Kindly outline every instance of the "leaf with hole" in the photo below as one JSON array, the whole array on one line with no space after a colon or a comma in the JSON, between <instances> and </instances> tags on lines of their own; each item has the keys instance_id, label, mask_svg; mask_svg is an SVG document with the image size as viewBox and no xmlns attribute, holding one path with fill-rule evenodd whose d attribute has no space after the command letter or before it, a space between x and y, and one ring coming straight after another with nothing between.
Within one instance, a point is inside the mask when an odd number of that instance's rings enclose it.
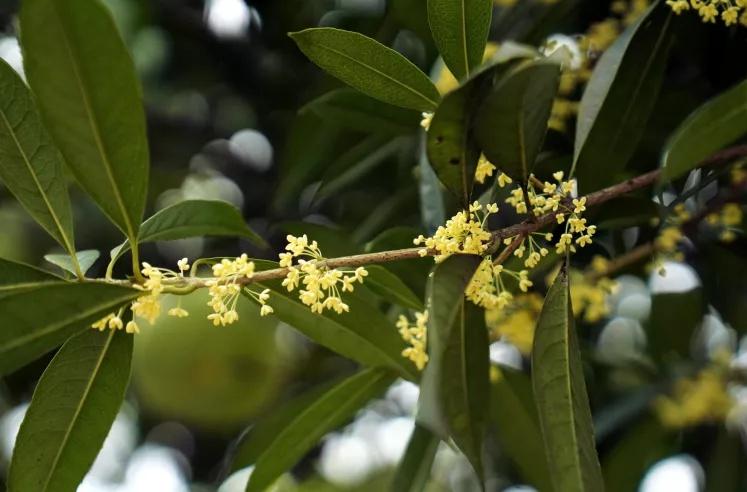
<instances>
[{"instance_id":1,"label":"leaf with hole","mask_svg":"<svg viewBox=\"0 0 747 492\"><path fill-rule=\"evenodd\" d=\"M89 329L67 341L53 359L40 379L18 434L9 470L8 483L9 490L36 492L63 492L76 490L93 463L123 402L130 375L130 368L133 346L133 336L120 331L110 330L103 332Z\"/></svg>"},{"instance_id":2,"label":"leaf with hole","mask_svg":"<svg viewBox=\"0 0 747 492\"><path fill-rule=\"evenodd\" d=\"M532 381L545 449L545 453L551 481L557 491L582 491L595 492L604 490L603 482L595 445L590 407L585 384L581 356L574 324L566 262L548 292L537 324L532 355Z\"/></svg>"},{"instance_id":3,"label":"leaf with hole","mask_svg":"<svg viewBox=\"0 0 747 492\"><path fill-rule=\"evenodd\" d=\"M331 28L313 28L289 34L300 49L310 60L329 73L354 88L372 97L393 105L421 111L434 111L440 98L438 91L426 74L399 53L364 35L354 32Z\"/></svg>"},{"instance_id":4,"label":"leaf with hole","mask_svg":"<svg viewBox=\"0 0 747 492\"><path fill-rule=\"evenodd\" d=\"M105 213L131 240L135 240L145 205L148 182L149 154L141 92L134 66L110 13L100 0L24 0L21 5L20 18L23 57L25 72L38 104L41 115L53 139L79 183Z\"/></svg>"},{"instance_id":5,"label":"leaf with hole","mask_svg":"<svg viewBox=\"0 0 747 492\"><path fill-rule=\"evenodd\" d=\"M84 330L89 329L91 324L137 297L141 292L134 289L112 285L92 282L84 283L51 282L45 281L35 286L29 286L19 291L12 292L0 299L0 375L6 374L30 362L58 346L70 337Z\"/></svg>"}]
</instances>

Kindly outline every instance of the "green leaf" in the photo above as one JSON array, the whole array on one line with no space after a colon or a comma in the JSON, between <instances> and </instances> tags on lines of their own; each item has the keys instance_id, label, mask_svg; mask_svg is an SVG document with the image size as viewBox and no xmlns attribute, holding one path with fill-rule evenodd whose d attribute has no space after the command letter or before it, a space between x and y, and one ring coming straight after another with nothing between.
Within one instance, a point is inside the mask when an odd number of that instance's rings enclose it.
<instances>
[{"instance_id":1,"label":"green leaf","mask_svg":"<svg viewBox=\"0 0 747 492\"><path fill-rule=\"evenodd\" d=\"M4 61L0 59L0 91L3 95L0 104L0 179L32 217L71 255L75 253L72 213L61 159L38 115L30 92L18 74Z\"/></svg>"},{"instance_id":2,"label":"green leaf","mask_svg":"<svg viewBox=\"0 0 747 492\"><path fill-rule=\"evenodd\" d=\"M107 8L98 0L24 0L21 6L20 21L25 72L48 130L79 183L113 222L121 229L130 240L135 240L145 205L149 170L149 156L144 113L139 85L132 61Z\"/></svg>"},{"instance_id":3,"label":"green leaf","mask_svg":"<svg viewBox=\"0 0 747 492\"><path fill-rule=\"evenodd\" d=\"M420 127L421 116L418 112L383 103L377 100L370 98L358 91L346 88L331 91L307 104L301 111L310 111L325 119L334 121L347 127L367 133L392 135L409 134Z\"/></svg>"},{"instance_id":4,"label":"green leaf","mask_svg":"<svg viewBox=\"0 0 747 492\"><path fill-rule=\"evenodd\" d=\"M228 236L245 237L258 246L267 246L266 242L257 234L247 226L239 210L229 203L218 200L187 200L175 204L159 211L145 221L140 228L138 239L139 244L157 241L165 241L204 236ZM112 258L118 258L130 248L129 243L124 243L111 251Z\"/></svg>"},{"instance_id":5,"label":"green leaf","mask_svg":"<svg viewBox=\"0 0 747 492\"><path fill-rule=\"evenodd\" d=\"M371 174L373 170L387 162L401 150L408 140L403 137L391 139L384 136L374 135L364 139L357 145L341 156L327 172L323 180L323 184L317 193L319 198L331 197L350 188L352 184Z\"/></svg>"},{"instance_id":6,"label":"green leaf","mask_svg":"<svg viewBox=\"0 0 747 492\"><path fill-rule=\"evenodd\" d=\"M607 492L628 492L632 490L637 490L640 483L647 470L656 462L676 451L676 434L664 428L657 418L652 416L646 416L638 422L628 425L623 436L613 449L606 455L603 461L603 466L605 485Z\"/></svg>"},{"instance_id":7,"label":"green leaf","mask_svg":"<svg viewBox=\"0 0 747 492\"><path fill-rule=\"evenodd\" d=\"M595 447L590 407L583 375L581 357L575 330L571 305L567 265L565 263L548 293L537 324L532 355L532 380L545 448L546 457L552 483L557 492L586 491L595 492L604 490L601 471Z\"/></svg>"},{"instance_id":8,"label":"green leaf","mask_svg":"<svg viewBox=\"0 0 747 492\"><path fill-rule=\"evenodd\" d=\"M475 137L486 158L494 164L502 171L515 179L526 181L544 142L553 103L559 84L560 68L557 63L545 60L536 60L523 63L502 78L482 102L475 121Z\"/></svg>"},{"instance_id":9,"label":"green leaf","mask_svg":"<svg viewBox=\"0 0 747 492\"><path fill-rule=\"evenodd\" d=\"M130 375L130 366L133 347L133 337L121 331L108 330L104 332L87 330L67 341L56 355L40 379L17 437L8 477L8 489L28 492L75 491L94 461L122 404Z\"/></svg>"},{"instance_id":10,"label":"green leaf","mask_svg":"<svg viewBox=\"0 0 747 492\"><path fill-rule=\"evenodd\" d=\"M394 369L404 378L414 380L418 375L414 365L400 354L405 346L393 323L368 301L361 298L359 290L365 287L356 287L356 292L344 294L343 299L350 307L350 312L341 314L327 311L322 314L312 313L309 308L299 301L297 291L290 293L277 281L263 284L256 284L260 288L269 288L273 291L268 304L272 306L276 317L296 329L316 342L342 355L367 366L382 366ZM273 262L254 260L259 267L276 266Z\"/></svg>"},{"instance_id":11,"label":"green leaf","mask_svg":"<svg viewBox=\"0 0 747 492\"><path fill-rule=\"evenodd\" d=\"M299 460L326 434L342 424L370 400L378 395L391 385L395 378L392 373L378 369L366 369L342 381L304 409L278 433L276 437L257 460L246 489L249 492L263 492L270 484Z\"/></svg>"},{"instance_id":12,"label":"green leaf","mask_svg":"<svg viewBox=\"0 0 747 492\"><path fill-rule=\"evenodd\" d=\"M76 261L74 262L71 256L66 254L49 254L44 256L44 259L49 262L74 275L76 275L76 262L81 272L85 274L93 265L100 256L100 252L97 250L83 250L75 253Z\"/></svg>"},{"instance_id":13,"label":"green leaf","mask_svg":"<svg viewBox=\"0 0 747 492\"><path fill-rule=\"evenodd\" d=\"M480 103L479 88L485 77L477 77L469 83L445 95L433 117L426 138L426 150L429 162L442 184L456 197L460 200L460 204L465 207L470 202L475 172L480 155L480 150L473 136L471 120L476 105Z\"/></svg>"},{"instance_id":14,"label":"green leaf","mask_svg":"<svg viewBox=\"0 0 747 492\"><path fill-rule=\"evenodd\" d=\"M422 225L430 236L446 221L444 200L439 179L429 162L426 150L427 135L423 135L422 139L420 155L418 165L418 191L420 202L420 213Z\"/></svg>"},{"instance_id":15,"label":"green leaf","mask_svg":"<svg viewBox=\"0 0 747 492\"><path fill-rule=\"evenodd\" d=\"M393 105L423 111L433 111L438 104L439 94L435 86L423 72L399 53L359 33L331 28L314 28L289 34L302 52L313 62L332 75L349 85L372 97Z\"/></svg>"},{"instance_id":16,"label":"green leaf","mask_svg":"<svg viewBox=\"0 0 747 492\"><path fill-rule=\"evenodd\" d=\"M369 274L365 281L365 285L375 293L387 300L395 304L418 311L423 311L424 307L420 298L397 276L384 267L379 265L371 265L366 267Z\"/></svg>"},{"instance_id":17,"label":"green leaf","mask_svg":"<svg viewBox=\"0 0 747 492\"><path fill-rule=\"evenodd\" d=\"M512 66L515 59L528 56L533 52L523 46L512 43L507 43L498 50L491 60L476 71L458 88L445 96L434 115L426 136L426 152L433 170L445 187L461 200L461 205L465 207L470 202L475 170L480 156L480 149L474 135L474 118L479 108L484 102L484 95L491 87L492 81Z\"/></svg>"},{"instance_id":18,"label":"green leaf","mask_svg":"<svg viewBox=\"0 0 747 492\"><path fill-rule=\"evenodd\" d=\"M279 406L261 418L242 435L231 460L230 472L232 473L255 464L259 458L283 430L311 405L322 397L334 387L334 383L322 385L304 393Z\"/></svg>"},{"instance_id":19,"label":"green leaf","mask_svg":"<svg viewBox=\"0 0 747 492\"><path fill-rule=\"evenodd\" d=\"M392 481L390 489L393 492L423 492L430 477L431 469L441 440L425 427L416 424L410 437L405 453Z\"/></svg>"},{"instance_id":20,"label":"green leaf","mask_svg":"<svg viewBox=\"0 0 747 492\"><path fill-rule=\"evenodd\" d=\"M552 490L550 483L548 470L544 460L538 460L544 453L543 442L530 379L526 374L507 368L494 367L500 376L493 380L491 386L491 407L490 416L496 427L501 451L515 464L522 478L539 490Z\"/></svg>"},{"instance_id":21,"label":"green leaf","mask_svg":"<svg viewBox=\"0 0 747 492\"><path fill-rule=\"evenodd\" d=\"M15 292L0 298L0 375L7 374L53 349L78 332L89 329L91 324L139 295L139 291L130 288L100 283L92 283L40 282L38 286Z\"/></svg>"},{"instance_id":22,"label":"green leaf","mask_svg":"<svg viewBox=\"0 0 747 492\"><path fill-rule=\"evenodd\" d=\"M6 259L0 258L0 296L23 288L33 288L44 282L52 282L61 280L60 278L47 272L25 264L11 261Z\"/></svg>"},{"instance_id":23,"label":"green leaf","mask_svg":"<svg viewBox=\"0 0 747 492\"><path fill-rule=\"evenodd\" d=\"M706 158L747 134L747 79L704 104L688 117L677 129L666 144L662 160L663 171L661 179L670 180L683 175L693 169Z\"/></svg>"},{"instance_id":24,"label":"green leaf","mask_svg":"<svg viewBox=\"0 0 747 492\"><path fill-rule=\"evenodd\" d=\"M428 14L428 20L435 43L447 66L457 79L461 79L467 76L471 70L481 64L490 28L493 5L493 0L428 0L427 4Z\"/></svg>"},{"instance_id":25,"label":"green leaf","mask_svg":"<svg viewBox=\"0 0 747 492\"><path fill-rule=\"evenodd\" d=\"M428 285L428 345L429 361L424 372L421 387L418 421L432 430L443 439L451 438L469 460L481 481L484 477L483 460L483 444L489 400L489 370L488 337L482 310L464 301L464 291L481 260L479 256L465 255L455 255L436 266Z\"/></svg>"},{"instance_id":26,"label":"green leaf","mask_svg":"<svg viewBox=\"0 0 747 492\"><path fill-rule=\"evenodd\" d=\"M629 27L602 56L595 68L585 90L580 104L575 141L573 170L579 182L580 192L584 193L598 189L617 181L617 177L634 153L644 133L646 124L656 102L666 67L672 40L671 30L672 18L671 9L662 2L657 2L643 15L637 23Z\"/></svg>"},{"instance_id":27,"label":"green leaf","mask_svg":"<svg viewBox=\"0 0 747 492\"><path fill-rule=\"evenodd\" d=\"M695 333L706 311L706 307L702 288L699 287L686 292L674 293L657 293L652 296L651 313L647 328L648 346L654 358L660 361L676 357L685 359L689 358L691 345Z\"/></svg>"}]
</instances>

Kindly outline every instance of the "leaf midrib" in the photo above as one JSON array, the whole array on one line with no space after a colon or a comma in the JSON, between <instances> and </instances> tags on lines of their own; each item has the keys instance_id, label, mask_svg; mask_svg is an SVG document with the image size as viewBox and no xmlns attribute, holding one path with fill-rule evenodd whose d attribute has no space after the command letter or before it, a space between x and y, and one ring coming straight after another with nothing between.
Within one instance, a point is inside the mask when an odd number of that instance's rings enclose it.
<instances>
[{"instance_id":1,"label":"leaf midrib","mask_svg":"<svg viewBox=\"0 0 747 492\"><path fill-rule=\"evenodd\" d=\"M437 102L432 100L417 90L389 75L344 53L334 48L321 44L316 44L320 48L329 51L346 59L360 66L372 71L398 85L424 100L433 108L437 107ZM403 56L390 48L384 47L388 50L394 51L398 56Z\"/></svg>"},{"instance_id":2,"label":"leaf midrib","mask_svg":"<svg viewBox=\"0 0 747 492\"><path fill-rule=\"evenodd\" d=\"M4 110L0 110L3 122L12 138L15 145L29 173L32 177L33 181L39 192L58 230L65 247L71 257L75 257L75 250L62 225L55 211L50 202L44 189L39 181L34 169L24 149L16 136L15 132L10 123Z\"/></svg>"},{"instance_id":3,"label":"leaf midrib","mask_svg":"<svg viewBox=\"0 0 747 492\"><path fill-rule=\"evenodd\" d=\"M363 373L356 375L342 382L313 405L310 406L305 409L283 429L273 443L267 449L257 461L255 469L260 469L265 460L263 458L277 447L276 443L282 440L288 433L295 423L300 421L319 406L334 396L344 388L346 388L358 379L362 377ZM345 403L354 400L381 380L387 375L383 371L365 385L359 387L350 395ZM338 407L338 412L330 412L316 426L321 427L334 420L340 412ZM248 486L251 482L251 477L248 485L246 490L250 490ZM253 473L252 476L257 475Z\"/></svg>"},{"instance_id":4,"label":"leaf midrib","mask_svg":"<svg viewBox=\"0 0 747 492\"><path fill-rule=\"evenodd\" d=\"M468 52L467 39L467 33L466 4L466 0L461 0L460 4L461 10L461 22L460 26L462 30L462 40L464 60L464 69L465 77L469 75L470 71Z\"/></svg>"},{"instance_id":5,"label":"leaf midrib","mask_svg":"<svg viewBox=\"0 0 747 492\"><path fill-rule=\"evenodd\" d=\"M19 346L35 340L64 327L81 321L101 311L106 311L108 308L116 306L128 301L131 298L136 296L132 295L131 297L124 297L108 303L101 304L94 308L83 311L72 317L49 325L46 329L33 332L23 337L16 338L10 342L4 345L0 345L0 355L7 353L11 350Z\"/></svg>"},{"instance_id":6,"label":"leaf midrib","mask_svg":"<svg viewBox=\"0 0 747 492\"><path fill-rule=\"evenodd\" d=\"M102 349L90 376L83 393L79 401L69 425L66 430L56 455L53 460L46 478L43 485L42 490L46 491L49 486L57 465L66 446L76 422L89 395L94 382L101 368L105 356L110 346L114 336L116 334L115 330L111 330L105 345Z\"/></svg>"},{"instance_id":7,"label":"leaf midrib","mask_svg":"<svg viewBox=\"0 0 747 492\"><path fill-rule=\"evenodd\" d=\"M345 325L336 321L329 317L322 315L318 315L323 317L328 322L337 325L341 330L366 344L367 346L372 348L375 353L382 354L384 359L389 361L394 366L389 366L389 368L401 371L403 376L413 377L413 373L404 363L404 359L394 358L386 351L380 347L375 343L349 328ZM298 307L295 300L286 295L281 291L270 289L271 290L282 297L286 301L294 304L294 307ZM257 284L261 289L269 288L267 285L261 284Z\"/></svg>"},{"instance_id":8,"label":"leaf midrib","mask_svg":"<svg viewBox=\"0 0 747 492\"><path fill-rule=\"evenodd\" d=\"M89 122L89 126L95 141L100 156L104 165L105 173L110 184L112 192L125 224L126 231L125 232L130 240L134 241L136 237L135 230L130 218L119 189L113 175L113 170L107 154L105 150L98 126L98 122L93 114L86 87L81 76L80 71L79 63L70 45L66 29L67 27L59 13L59 8L55 0L49 2L60 27L63 43L70 59L71 65Z\"/></svg>"}]
</instances>

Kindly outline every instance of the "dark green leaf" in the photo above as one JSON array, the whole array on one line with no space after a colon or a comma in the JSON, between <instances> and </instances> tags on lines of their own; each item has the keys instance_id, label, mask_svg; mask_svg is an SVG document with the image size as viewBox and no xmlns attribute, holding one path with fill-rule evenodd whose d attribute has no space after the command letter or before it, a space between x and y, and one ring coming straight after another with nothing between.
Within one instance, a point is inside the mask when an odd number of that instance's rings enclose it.
<instances>
[{"instance_id":1,"label":"dark green leaf","mask_svg":"<svg viewBox=\"0 0 747 492\"><path fill-rule=\"evenodd\" d=\"M130 377L130 366L133 347L133 337L121 331L109 330L105 332L87 330L67 341L56 355L40 379L18 435L9 471L8 484L10 490L33 492L56 492L75 491L95 459L121 406Z\"/></svg>"},{"instance_id":2,"label":"dark green leaf","mask_svg":"<svg viewBox=\"0 0 747 492\"><path fill-rule=\"evenodd\" d=\"M307 104L301 111L311 111L323 118L331 120L346 126L366 133L394 135L411 133L419 127L421 115L414 111L383 103L377 100L370 98L358 91L346 88L331 91Z\"/></svg>"},{"instance_id":3,"label":"dark green leaf","mask_svg":"<svg viewBox=\"0 0 747 492\"><path fill-rule=\"evenodd\" d=\"M458 80L467 76L471 70L481 64L489 32L492 14L493 0L428 0L427 4L429 24L437 47L446 65Z\"/></svg>"},{"instance_id":4,"label":"dark green leaf","mask_svg":"<svg viewBox=\"0 0 747 492\"><path fill-rule=\"evenodd\" d=\"M390 490L394 492L423 492L430 477L430 473L437 450L441 440L425 427L416 424L410 437L405 453L393 479Z\"/></svg>"},{"instance_id":5,"label":"dark green leaf","mask_svg":"<svg viewBox=\"0 0 747 492\"><path fill-rule=\"evenodd\" d=\"M366 267L369 274L364 284L374 292L390 302L418 311L423 311L423 303L402 280L383 266L375 265L371 265Z\"/></svg>"},{"instance_id":6,"label":"dark green leaf","mask_svg":"<svg viewBox=\"0 0 747 492\"><path fill-rule=\"evenodd\" d=\"M483 460L483 444L489 400L489 371L488 340L483 311L464 301L464 291L480 262L480 257L469 255L454 255L435 267L428 285L428 345L429 361L424 372L421 387L418 421L435 432L444 439L451 438L468 458L480 480L484 479Z\"/></svg>"},{"instance_id":7,"label":"dark green leaf","mask_svg":"<svg viewBox=\"0 0 747 492\"><path fill-rule=\"evenodd\" d=\"M532 380L545 448L547 462L554 489L559 492L584 491L595 492L604 490L601 471L595 447L590 407L583 375L581 357L574 325L567 271L567 265L564 265L548 293L537 324L532 355Z\"/></svg>"},{"instance_id":8,"label":"dark green leaf","mask_svg":"<svg viewBox=\"0 0 747 492\"><path fill-rule=\"evenodd\" d=\"M672 42L671 30L672 16L671 9L662 2L656 2L635 24L630 26L601 57L585 90L580 104L574 150L574 162L573 169L579 181L580 192L586 193L616 182L617 177L634 153L645 129L646 123L657 99Z\"/></svg>"},{"instance_id":9,"label":"dark green leaf","mask_svg":"<svg viewBox=\"0 0 747 492\"><path fill-rule=\"evenodd\" d=\"M444 198L442 194L442 188L438 177L429 162L425 147L427 136L423 136L422 145L418 166L418 190L420 202L421 221L423 226L428 234L431 235L446 221L445 213Z\"/></svg>"},{"instance_id":10,"label":"dark green leaf","mask_svg":"<svg viewBox=\"0 0 747 492\"><path fill-rule=\"evenodd\" d=\"M747 489L747 477L743 465L747 457L742 441L740 432L724 427L718 429L718 435L712 449L709 454L708 462L706 466L706 491L731 492L739 492Z\"/></svg>"},{"instance_id":11,"label":"dark green leaf","mask_svg":"<svg viewBox=\"0 0 747 492\"><path fill-rule=\"evenodd\" d=\"M183 239L192 237L211 236L225 236L246 237L255 244L261 246L266 246L266 242L257 234L248 227L238 209L229 203L218 200L187 200L175 204L159 211L145 221L140 228L138 243L143 243ZM130 245L125 243L112 250L111 254L112 258L119 257L129 249Z\"/></svg>"},{"instance_id":12,"label":"dark green leaf","mask_svg":"<svg viewBox=\"0 0 747 492\"><path fill-rule=\"evenodd\" d=\"M136 239L146 200L149 160L144 113L139 85L132 61L109 12L99 0L26 0L21 4L20 21L25 72L47 127L79 183L116 225L132 240Z\"/></svg>"},{"instance_id":13,"label":"dark green leaf","mask_svg":"<svg viewBox=\"0 0 747 492\"><path fill-rule=\"evenodd\" d=\"M549 475L545 462L537 458L544 455L543 441L541 432L530 379L526 374L507 368L495 368L500 376L491 383L491 410L490 415L497 428L497 435L501 450L517 467L523 479L539 490L551 490Z\"/></svg>"},{"instance_id":14,"label":"dark green leaf","mask_svg":"<svg viewBox=\"0 0 747 492\"><path fill-rule=\"evenodd\" d=\"M242 435L233 455L230 469L231 473L253 465L281 432L303 412L311 405L325 395L335 384L329 383L313 389L296 397L276 408L262 418Z\"/></svg>"},{"instance_id":15,"label":"dark green leaf","mask_svg":"<svg viewBox=\"0 0 747 492\"><path fill-rule=\"evenodd\" d=\"M49 273L26 264L14 262L6 259L0 258L0 295L23 288L32 288L37 287L41 282L58 281L62 279Z\"/></svg>"},{"instance_id":16,"label":"dark green leaf","mask_svg":"<svg viewBox=\"0 0 747 492\"><path fill-rule=\"evenodd\" d=\"M663 171L662 179L674 179L690 171L712 154L747 134L747 79L706 103L689 116L677 129L666 144L662 160Z\"/></svg>"},{"instance_id":17,"label":"dark green leaf","mask_svg":"<svg viewBox=\"0 0 747 492\"><path fill-rule=\"evenodd\" d=\"M44 256L45 260L74 275L76 274L76 263L78 264L82 273L86 273L93 265L100 256L100 252L97 250L83 250L75 253L76 262L74 264L72 257L66 254L49 254Z\"/></svg>"},{"instance_id":18,"label":"dark green leaf","mask_svg":"<svg viewBox=\"0 0 747 492\"><path fill-rule=\"evenodd\" d=\"M523 63L502 78L491 91L481 105L475 121L475 135L480 148L487 158L501 170L515 179L526 181L543 144L553 103L559 84L560 68L557 63L545 60L537 60Z\"/></svg>"},{"instance_id":19,"label":"dark green leaf","mask_svg":"<svg viewBox=\"0 0 747 492\"><path fill-rule=\"evenodd\" d=\"M676 435L663 427L656 417L646 416L640 422L628 427L623 437L605 458L603 465L605 487L608 492L627 492L638 489L640 483L647 470L657 461L676 451L675 443Z\"/></svg>"},{"instance_id":20,"label":"dark green leaf","mask_svg":"<svg viewBox=\"0 0 747 492\"><path fill-rule=\"evenodd\" d=\"M386 389L395 380L395 376L388 371L377 369L366 369L342 381L305 408L279 432L272 442L258 458L246 489L249 492L263 492L271 483L303 457L323 436L343 423L368 402Z\"/></svg>"},{"instance_id":21,"label":"dark green leaf","mask_svg":"<svg viewBox=\"0 0 747 492\"><path fill-rule=\"evenodd\" d=\"M29 90L15 71L4 61L0 59L0 91L2 97L0 107L0 179L38 223L71 255L75 252L72 215L61 158L40 120Z\"/></svg>"},{"instance_id":22,"label":"dark green leaf","mask_svg":"<svg viewBox=\"0 0 747 492\"><path fill-rule=\"evenodd\" d=\"M433 111L438 104L439 96L437 89L424 73L399 53L359 33L331 28L311 28L290 35L305 55L324 70L351 86L372 97L393 105L423 111Z\"/></svg>"},{"instance_id":23,"label":"dark green leaf","mask_svg":"<svg viewBox=\"0 0 747 492\"><path fill-rule=\"evenodd\" d=\"M445 95L434 115L427 133L426 147L428 159L438 178L449 191L460 200L460 205L465 206L469 203L473 185L475 172L480 155L480 151L472 135L471 118L475 107L479 102L477 89L483 77L479 77L470 83Z\"/></svg>"},{"instance_id":24,"label":"dark green leaf","mask_svg":"<svg viewBox=\"0 0 747 492\"><path fill-rule=\"evenodd\" d=\"M367 138L344 154L340 158L329 170L325 176L324 183L317 193L320 198L330 197L348 189L355 183L386 162L403 148L403 144L408 140L404 138L391 139L375 135Z\"/></svg>"},{"instance_id":25,"label":"dark green leaf","mask_svg":"<svg viewBox=\"0 0 747 492\"><path fill-rule=\"evenodd\" d=\"M368 366L382 366L392 368L399 372L401 376L411 380L417 378L417 373L413 364L400 355L405 346L393 323L368 301L360 298L359 292L344 293L343 300L350 306L350 312L341 314L327 311L322 314L312 313L309 308L299 301L297 291L290 293L277 282L268 282L266 286L273 291L268 304L273 307L275 316L282 321L295 328L316 342L344 356ZM276 265L273 262L254 261L260 266ZM257 285L263 289L266 285Z\"/></svg>"},{"instance_id":26,"label":"dark green leaf","mask_svg":"<svg viewBox=\"0 0 747 492\"><path fill-rule=\"evenodd\" d=\"M484 93L490 89L493 80L513 65L512 60L525 57L532 52L521 45L507 43L498 50L491 60L476 71L458 88L445 96L434 115L427 133L426 144L426 152L431 165L439 179L449 191L459 198L465 207L470 202L475 170L480 156L480 149L474 135L474 116L484 101Z\"/></svg>"},{"instance_id":27,"label":"dark green leaf","mask_svg":"<svg viewBox=\"0 0 747 492\"><path fill-rule=\"evenodd\" d=\"M700 324L705 313L705 307L702 288L696 288L690 291L682 293L658 293L652 296L651 313L647 329L648 345L653 356L658 360L667 359L674 355L684 358L689 358L691 344L696 330Z\"/></svg>"},{"instance_id":28,"label":"dark green leaf","mask_svg":"<svg viewBox=\"0 0 747 492\"><path fill-rule=\"evenodd\" d=\"M0 298L0 375L7 374L51 350L76 333L90 328L91 324L139 295L139 291L130 288L98 283L89 283L41 282L38 286L25 289Z\"/></svg>"}]
</instances>

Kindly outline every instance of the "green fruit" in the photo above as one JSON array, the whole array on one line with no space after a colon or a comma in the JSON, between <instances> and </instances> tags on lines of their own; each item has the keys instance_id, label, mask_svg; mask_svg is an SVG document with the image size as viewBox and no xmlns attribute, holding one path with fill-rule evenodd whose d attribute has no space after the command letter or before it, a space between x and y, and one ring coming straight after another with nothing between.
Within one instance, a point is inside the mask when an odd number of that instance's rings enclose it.
<instances>
[{"instance_id":1,"label":"green fruit","mask_svg":"<svg viewBox=\"0 0 747 492\"><path fill-rule=\"evenodd\" d=\"M161 315L153 327L140 320L140 334L136 336L133 363L133 383L140 402L146 410L160 417L180 420L207 431L232 432L243 425L272 401L285 381L291 362L283 359L287 351L278 350L275 333L278 321L272 317L259 317L259 308L247 299L238 299L239 321L226 327L215 327L206 319L211 310L207 305L208 297L206 291L199 291L181 298L181 306L191 314L187 318L167 317L166 312L177 304L179 297L164 296Z\"/></svg>"}]
</instances>

